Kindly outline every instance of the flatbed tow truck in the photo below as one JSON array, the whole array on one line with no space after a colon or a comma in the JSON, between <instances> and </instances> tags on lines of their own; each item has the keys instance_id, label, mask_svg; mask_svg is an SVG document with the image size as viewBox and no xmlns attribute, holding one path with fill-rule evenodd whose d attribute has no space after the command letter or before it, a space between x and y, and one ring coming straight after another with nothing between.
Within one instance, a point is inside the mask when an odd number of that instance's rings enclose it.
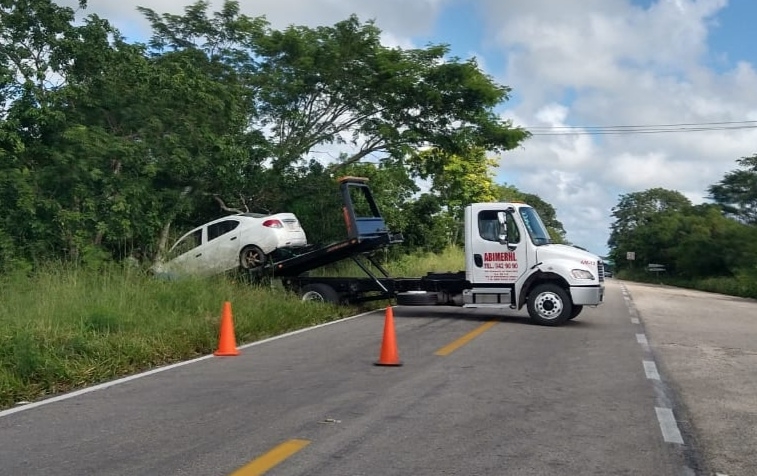
<instances>
[{"instance_id":1,"label":"flatbed tow truck","mask_svg":"<svg viewBox=\"0 0 757 476\"><path fill-rule=\"evenodd\" d=\"M387 299L395 299L398 305L438 305L519 309L526 305L531 320L542 325L555 326L577 317L585 306L596 306L602 303L604 294L604 267L599 257L575 247L551 243L548 233L536 211L525 203L474 203L465 208L465 270L456 272L430 273L421 277L391 277L374 256L376 251L403 242L402 235L389 231L365 178L357 177L344 177L339 180L347 238L342 241L323 246L310 247L293 256L273 256L266 265L249 271L253 280L263 276L280 280L284 288L308 300L345 304ZM328 277L310 276L309 271L350 258L365 272L366 277Z\"/></svg>"}]
</instances>

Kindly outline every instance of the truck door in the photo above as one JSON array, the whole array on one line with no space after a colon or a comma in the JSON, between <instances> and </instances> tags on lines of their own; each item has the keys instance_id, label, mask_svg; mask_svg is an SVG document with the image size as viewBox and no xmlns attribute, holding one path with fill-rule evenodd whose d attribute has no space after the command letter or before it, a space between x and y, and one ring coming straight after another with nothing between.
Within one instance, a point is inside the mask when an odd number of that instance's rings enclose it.
<instances>
[{"instance_id":1,"label":"truck door","mask_svg":"<svg viewBox=\"0 0 757 476\"><path fill-rule=\"evenodd\" d=\"M489 208L476 210L469 226L473 227L470 231L472 256L472 262L468 268L470 272L469 280L475 285L481 285L491 287L495 285L513 285L527 271L529 266L526 234L520 228L511 211L501 204L501 208Z\"/></svg>"}]
</instances>

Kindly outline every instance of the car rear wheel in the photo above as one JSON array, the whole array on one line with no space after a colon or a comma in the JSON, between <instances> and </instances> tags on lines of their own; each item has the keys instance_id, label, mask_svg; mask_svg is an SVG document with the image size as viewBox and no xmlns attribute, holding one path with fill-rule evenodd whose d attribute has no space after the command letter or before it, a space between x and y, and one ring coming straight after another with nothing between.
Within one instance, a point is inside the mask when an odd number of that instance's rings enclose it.
<instances>
[{"instance_id":1,"label":"car rear wheel","mask_svg":"<svg viewBox=\"0 0 757 476\"><path fill-rule=\"evenodd\" d=\"M240 254L240 267L246 270L250 270L259 268L266 264L267 260L267 257L260 248L253 246L246 246Z\"/></svg>"}]
</instances>

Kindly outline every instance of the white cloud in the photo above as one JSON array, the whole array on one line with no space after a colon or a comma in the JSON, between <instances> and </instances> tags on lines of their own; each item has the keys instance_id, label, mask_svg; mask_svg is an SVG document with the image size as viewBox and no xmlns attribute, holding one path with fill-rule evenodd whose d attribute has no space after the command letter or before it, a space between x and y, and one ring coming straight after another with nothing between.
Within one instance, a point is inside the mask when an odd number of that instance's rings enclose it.
<instances>
[{"instance_id":1,"label":"white cloud","mask_svg":"<svg viewBox=\"0 0 757 476\"><path fill-rule=\"evenodd\" d=\"M389 40L399 45L407 45L411 36L427 34L433 26L436 16L447 0L415 0L408 2L401 0L383 0L379 2L356 2L352 0L265 0L245 1L239 1L241 12L254 17L264 15L274 28L282 29L290 25L305 25L309 26L330 25L348 18L352 13L357 14L361 21L376 20L377 26L386 32ZM193 4L195 0L153 0L149 2L134 0L89 0L86 13L95 13L110 20L124 33L128 32L133 35L147 36L150 32L148 24L137 10L137 6L145 6L159 13L181 14L187 5ZM218 11L223 4L223 0L210 0L210 12ZM60 0L58 4L75 7L79 0Z\"/></svg>"},{"instance_id":2,"label":"white cloud","mask_svg":"<svg viewBox=\"0 0 757 476\"><path fill-rule=\"evenodd\" d=\"M713 15L726 6L726 0L661 0L645 10L625 0L597 0L554 2L547 0L517 0L506 2L486 1L487 32L499 44L508 71L497 80L514 88L517 103L503 113L517 124L533 127L576 125L600 126L718 122L754 120L757 103L757 77L752 64L740 63L732 70L719 73L709 68L708 31L713 25ZM569 239L596 252L604 252L610 224L609 211L617 202L618 195L658 187L681 191L696 203L705 199L707 187L721 179L725 172L736 168L735 159L755 153L757 130L749 129L738 131L708 131L655 134L534 136L521 147L504 155L502 176L518 176L517 187L539 195L554 205L568 232Z\"/></svg>"}]
</instances>

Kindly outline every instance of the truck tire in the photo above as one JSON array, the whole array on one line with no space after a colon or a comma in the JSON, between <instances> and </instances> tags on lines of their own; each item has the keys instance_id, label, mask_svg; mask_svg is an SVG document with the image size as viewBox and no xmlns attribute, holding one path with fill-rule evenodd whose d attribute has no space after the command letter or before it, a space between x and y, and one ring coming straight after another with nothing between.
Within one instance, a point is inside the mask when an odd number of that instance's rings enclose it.
<instances>
[{"instance_id":1,"label":"truck tire","mask_svg":"<svg viewBox=\"0 0 757 476\"><path fill-rule=\"evenodd\" d=\"M540 325L551 326L556 326L562 324L570 318L573 308L571 301L567 293L563 288L556 284L548 283L536 285L529 293L528 298L527 307L530 318L536 323Z\"/></svg>"},{"instance_id":2,"label":"truck tire","mask_svg":"<svg viewBox=\"0 0 757 476\"><path fill-rule=\"evenodd\" d=\"M405 293L398 293L396 297L397 303L398 305L417 306L429 306L438 304L438 296L436 293L420 292L407 292Z\"/></svg>"},{"instance_id":3,"label":"truck tire","mask_svg":"<svg viewBox=\"0 0 757 476\"><path fill-rule=\"evenodd\" d=\"M301 297L303 301L327 302L328 303L339 304L341 300L339 294L329 285L321 283L307 284L301 290Z\"/></svg>"},{"instance_id":4,"label":"truck tire","mask_svg":"<svg viewBox=\"0 0 757 476\"><path fill-rule=\"evenodd\" d=\"M583 305L573 305L572 311L568 319L569 320L571 320L577 317L581 313L583 309Z\"/></svg>"}]
</instances>

